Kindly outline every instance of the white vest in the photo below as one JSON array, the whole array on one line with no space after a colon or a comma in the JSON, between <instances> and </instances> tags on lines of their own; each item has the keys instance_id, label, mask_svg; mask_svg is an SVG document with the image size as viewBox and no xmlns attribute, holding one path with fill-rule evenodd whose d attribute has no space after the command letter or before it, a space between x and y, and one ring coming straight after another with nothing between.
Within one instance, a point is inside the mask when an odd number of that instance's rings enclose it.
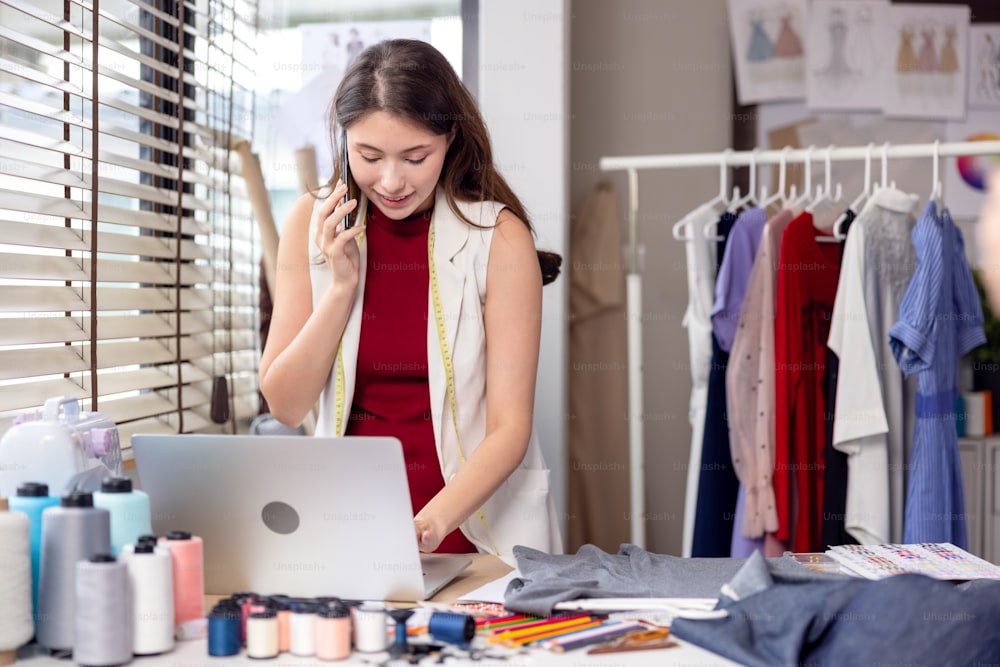
<instances>
[{"instance_id":1,"label":"white vest","mask_svg":"<svg viewBox=\"0 0 1000 667\"><path fill-rule=\"evenodd\" d=\"M439 187L436 196L433 217L435 239L434 257L443 323L453 364L459 440L456 436L448 394L444 364L430 287L428 293L427 343L428 371L433 430L443 479L450 480L484 438L486 415L486 336L484 318L487 270L493 227L503 206L496 202L458 203L465 216L485 228L475 228L456 216ZM460 526L463 533L482 553L491 553L516 566L511 549L516 543L551 553L563 553L559 527L550 491L549 474L534 429L523 462L485 503ZM366 267L367 245L363 240L360 246L360 277L357 294L341 340L344 382L343 412L339 420L343 432L351 411L362 317ZM337 366L335 362L321 396L316 435L344 435L336 432L336 388ZM327 264L312 264L311 277L314 308L331 283ZM309 258L321 256L314 241L318 201L310 225ZM367 202L363 196L356 211L358 221L364 219Z\"/></svg>"}]
</instances>

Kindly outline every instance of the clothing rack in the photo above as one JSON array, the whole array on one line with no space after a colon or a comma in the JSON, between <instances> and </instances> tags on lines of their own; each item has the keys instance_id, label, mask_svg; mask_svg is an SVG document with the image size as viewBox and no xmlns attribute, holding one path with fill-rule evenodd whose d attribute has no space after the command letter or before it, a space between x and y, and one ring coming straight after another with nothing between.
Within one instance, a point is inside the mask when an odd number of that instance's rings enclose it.
<instances>
[{"instance_id":1,"label":"clothing rack","mask_svg":"<svg viewBox=\"0 0 1000 667\"><path fill-rule=\"evenodd\" d=\"M729 167L786 164L800 164L824 161L838 162L864 160L870 166L874 160L881 160L884 181L886 163L891 159L912 158L935 158L935 183L938 175L938 158L981 155L1000 155L1000 141L939 142L892 145L888 143L848 147L785 148L778 150L725 151L709 153L673 154L627 156L606 156L599 159L599 166L602 171L626 171L628 178L628 201L629 259L626 277L627 291L627 326L630 489L630 540L639 547L645 548L644 494L645 490L642 420L643 402L641 304L642 284L638 258L638 170L703 167L719 167L724 175Z\"/></svg>"}]
</instances>

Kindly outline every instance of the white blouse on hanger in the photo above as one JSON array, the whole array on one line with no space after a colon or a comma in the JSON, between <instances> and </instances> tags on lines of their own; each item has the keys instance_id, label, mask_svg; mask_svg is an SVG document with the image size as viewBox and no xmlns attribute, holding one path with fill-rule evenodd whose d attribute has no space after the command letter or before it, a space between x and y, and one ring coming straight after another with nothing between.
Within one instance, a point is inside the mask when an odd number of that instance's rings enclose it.
<instances>
[{"instance_id":1,"label":"white blouse on hanger","mask_svg":"<svg viewBox=\"0 0 1000 667\"><path fill-rule=\"evenodd\" d=\"M706 226L717 221L723 210L722 205L704 204L688 214L682 227L687 229L685 245L689 294L689 302L681 324L687 329L689 344L689 357L692 381L692 387L689 403L689 418L692 434L685 499L682 548L682 556L689 557L692 551L693 531L701 462L707 395L707 387L712 355L712 326L710 315L713 306L716 274L717 242L704 236Z\"/></svg>"},{"instance_id":2,"label":"white blouse on hanger","mask_svg":"<svg viewBox=\"0 0 1000 667\"><path fill-rule=\"evenodd\" d=\"M839 359L839 366L833 429L833 445L848 455L848 472L845 530L861 544L877 544L901 541L905 495L905 468L914 412L915 382L905 380L889 348L888 329L898 318L899 305L915 269L916 255L910 238L919 197L891 188L881 188L873 195L851 227L846 240L828 344Z\"/></svg>"}]
</instances>

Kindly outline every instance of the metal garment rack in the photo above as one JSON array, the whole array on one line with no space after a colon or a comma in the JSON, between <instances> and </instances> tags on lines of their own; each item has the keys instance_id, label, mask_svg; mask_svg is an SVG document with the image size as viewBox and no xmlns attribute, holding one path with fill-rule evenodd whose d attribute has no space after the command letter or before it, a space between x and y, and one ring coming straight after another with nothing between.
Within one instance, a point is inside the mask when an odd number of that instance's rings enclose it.
<instances>
[{"instance_id":1,"label":"metal garment rack","mask_svg":"<svg viewBox=\"0 0 1000 667\"><path fill-rule=\"evenodd\" d=\"M642 423L643 401L641 304L642 282L638 258L638 171L645 170L702 167L718 167L724 175L729 167L787 164L800 164L825 161L865 161L869 168L873 160L881 160L884 181L886 163L891 159L912 158L934 158L934 183L938 182L938 159L945 157L1000 155L1000 141L975 141L971 142L940 142L913 144L869 144L865 146L835 147L786 148L778 150L726 151L710 153L672 154L629 156L608 156L600 158L599 166L602 171L626 171L628 178L628 201L629 257L627 275L627 325L630 487L630 538L632 543L645 549L645 488L644 443Z\"/></svg>"}]
</instances>

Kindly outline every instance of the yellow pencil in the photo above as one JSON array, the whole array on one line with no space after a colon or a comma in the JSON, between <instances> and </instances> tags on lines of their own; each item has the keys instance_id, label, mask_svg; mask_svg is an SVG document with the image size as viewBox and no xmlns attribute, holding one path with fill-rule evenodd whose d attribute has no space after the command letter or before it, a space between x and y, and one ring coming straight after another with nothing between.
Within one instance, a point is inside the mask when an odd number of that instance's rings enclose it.
<instances>
[{"instance_id":1,"label":"yellow pencil","mask_svg":"<svg viewBox=\"0 0 1000 667\"><path fill-rule=\"evenodd\" d=\"M550 630L518 638L506 640L505 645L514 647L521 646L537 641L551 638L575 632L600 626L605 622L597 618L591 621Z\"/></svg>"}]
</instances>

